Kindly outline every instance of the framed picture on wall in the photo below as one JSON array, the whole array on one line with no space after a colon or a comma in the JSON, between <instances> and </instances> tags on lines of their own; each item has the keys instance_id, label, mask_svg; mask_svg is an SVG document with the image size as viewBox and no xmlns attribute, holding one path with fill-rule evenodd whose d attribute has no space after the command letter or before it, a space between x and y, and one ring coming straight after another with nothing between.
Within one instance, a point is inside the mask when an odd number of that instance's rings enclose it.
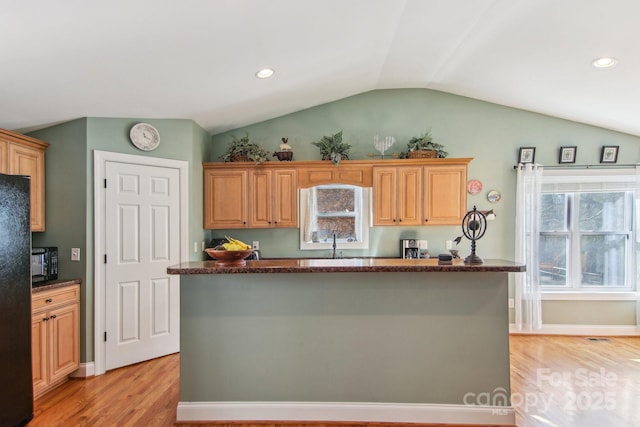
<instances>
[{"instance_id":1,"label":"framed picture on wall","mask_svg":"<svg viewBox=\"0 0 640 427\"><path fill-rule=\"evenodd\" d=\"M560 148L559 159L559 163L575 163L576 159L577 146L565 146L567 147L562 147Z\"/></svg>"},{"instance_id":2,"label":"framed picture on wall","mask_svg":"<svg viewBox=\"0 0 640 427\"><path fill-rule=\"evenodd\" d=\"M600 163L615 163L617 162L618 152L619 146L602 146L601 156L600 161Z\"/></svg>"},{"instance_id":3,"label":"framed picture on wall","mask_svg":"<svg viewBox=\"0 0 640 427\"><path fill-rule=\"evenodd\" d=\"M533 163L535 160L535 152L536 148L534 147L520 147L519 152L519 163L523 164L528 163Z\"/></svg>"}]
</instances>

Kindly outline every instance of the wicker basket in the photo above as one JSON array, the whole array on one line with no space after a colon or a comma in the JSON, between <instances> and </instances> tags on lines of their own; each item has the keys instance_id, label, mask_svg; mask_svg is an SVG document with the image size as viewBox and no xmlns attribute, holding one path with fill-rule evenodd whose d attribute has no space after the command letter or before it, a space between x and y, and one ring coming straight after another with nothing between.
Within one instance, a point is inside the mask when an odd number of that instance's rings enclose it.
<instances>
[{"instance_id":1,"label":"wicker basket","mask_svg":"<svg viewBox=\"0 0 640 427\"><path fill-rule=\"evenodd\" d=\"M433 150L415 150L413 151L409 151L407 154L407 158L437 158L437 152Z\"/></svg>"},{"instance_id":2,"label":"wicker basket","mask_svg":"<svg viewBox=\"0 0 640 427\"><path fill-rule=\"evenodd\" d=\"M231 157L231 162L249 162L250 160L247 156L246 154L236 154Z\"/></svg>"}]
</instances>

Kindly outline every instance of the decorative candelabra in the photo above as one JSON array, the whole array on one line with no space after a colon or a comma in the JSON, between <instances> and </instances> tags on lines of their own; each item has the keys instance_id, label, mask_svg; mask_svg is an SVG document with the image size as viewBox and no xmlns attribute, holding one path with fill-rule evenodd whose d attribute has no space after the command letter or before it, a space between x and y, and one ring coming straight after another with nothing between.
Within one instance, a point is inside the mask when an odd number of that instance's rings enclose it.
<instances>
[{"instance_id":1,"label":"decorative candelabra","mask_svg":"<svg viewBox=\"0 0 640 427\"><path fill-rule=\"evenodd\" d=\"M463 219L462 224L462 231L465 237L471 240L471 253L464 261L465 264L483 264L483 259L476 254L476 241L483 237L485 233L487 225L486 216L481 212L477 210L475 205L472 211L468 212Z\"/></svg>"},{"instance_id":2,"label":"decorative candelabra","mask_svg":"<svg viewBox=\"0 0 640 427\"><path fill-rule=\"evenodd\" d=\"M395 142L395 138L391 136L387 136L382 139L380 139L379 135L375 135L373 139L373 144L375 148L380 154L381 159L384 159L385 153Z\"/></svg>"}]
</instances>

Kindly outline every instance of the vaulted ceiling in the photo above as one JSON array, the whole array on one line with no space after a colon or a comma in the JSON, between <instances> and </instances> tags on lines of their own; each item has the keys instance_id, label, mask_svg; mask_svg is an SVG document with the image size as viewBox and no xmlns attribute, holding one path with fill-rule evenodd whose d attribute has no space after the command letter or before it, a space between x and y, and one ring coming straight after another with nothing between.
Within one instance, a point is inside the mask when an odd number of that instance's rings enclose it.
<instances>
[{"instance_id":1,"label":"vaulted ceiling","mask_svg":"<svg viewBox=\"0 0 640 427\"><path fill-rule=\"evenodd\" d=\"M178 0L33 0L25 1L3 1L0 22L0 127L22 132L81 117L190 118L213 134L367 91L392 88L428 88L640 135L640 2L631 0ZM601 56L613 56L620 62L613 68L594 68L590 62ZM255 72L264 65L275 69L273 78L257 80Z\"/></svg>"}]
</instances>

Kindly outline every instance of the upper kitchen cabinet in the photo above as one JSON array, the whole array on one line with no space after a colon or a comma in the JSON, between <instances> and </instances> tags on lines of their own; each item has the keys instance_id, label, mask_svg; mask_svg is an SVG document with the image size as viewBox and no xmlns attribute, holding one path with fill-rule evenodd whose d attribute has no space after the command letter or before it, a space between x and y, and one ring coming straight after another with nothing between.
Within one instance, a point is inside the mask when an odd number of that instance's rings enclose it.
<instances>
[{"instance_id":1,"label":"upper kitchen cabinet","mask_svg":"<svg viewBox=\"0 0 640 427\"><path fill-rule=\"evenodd\" d=\"M425 224L430 225L460 225L467 211L466 198L467 164L463 165L456 165L430 166L424 167L423 174L424 183L423 186L424 195L423 202L423 211Z\"/></svg>"},{"instance_id":2,"label":"upper kitchen cabinet","mask_svg":"<svg viewBox=\"0 0 640 427\"><path fill-rule=\"evenodd\" d=\"M374 225L382 226L391 225L401 225L406 226L422 224L421 206L422 202L422 168L415 166L401 166L397 167L373 167Z\"/></svg>"},{"instance_id":3,"label":"upper kitchen cabinet","mask_svg":"<svg viewBox=\"0 0 640 427\"><path fill-rule=\"evenodd\" d=\"M0 129L0 173L16 175L26 175L31 177L31 192L30 196L31 208L31 231L45 231L45 152L48 146L48 143L23 135Z\"/></svg>"},{"instance_id":4,"label":"upper kitchen cabinet","mask_svg":"<svg viewBox=\"0 0 640 427\"><path fill-rule=\"evenodd\" d=\"M257 169L250 172L249 188L250 200L249 210L250 214L249 223L249 228L296 228L298 223L297 218L298 203L297 198L297 171L293 169Z\"/></svg>"},{"instance_id":5,"label":"upper kitchen cabinet","mask_svg":"<svg viewBox=\"0 0 640 427\"><path fill-rule=\"evenodd\" d=\"M248 171L244 169L212 169L204 167L204 228L209 229L232 228L246 228L248 223Z\"/></svg>"},{"instance_id":6,"label":"upper kitchen cabinet","mask_svg":"<svg viewBox=\"0 0 640 427\"><path fill-rule=\"evenodd\" d=\"M469 158L459 159L434 159L389 161L373 167L373 205L374 225L379 226L397 225L402 226L427 225L459 225L466 213L466 183Z\"/></svg>"},{"instance_id":7,"label":"upper kitchen cabinet","mask_svg":"<svg viewBox=\"0 0 640 427\"><path fill-rule=\"evenodd\" d=\"M240 166L229 163L204 163L204 227L208 229L261 228L296 228L298 223L297 207L297 170L293 168L285 168L279 163L280 167L246 165Z\"/></svg>"},{"instance_id":8,"label":"upper kitchen cabinet","mask_svg":"<svg viewBox=\"0 0 640 427\"><path fill-rule=\"evenodd\" d=\"M308 161L304 162L294 162L298 171L299 188L307 188L319 185L334 184L345 184L354 185L362 187L371 187L372 183L372 165L371 161L341 161L339 165L335 165L329 161Z\"/></svg>"}]
</instances>

